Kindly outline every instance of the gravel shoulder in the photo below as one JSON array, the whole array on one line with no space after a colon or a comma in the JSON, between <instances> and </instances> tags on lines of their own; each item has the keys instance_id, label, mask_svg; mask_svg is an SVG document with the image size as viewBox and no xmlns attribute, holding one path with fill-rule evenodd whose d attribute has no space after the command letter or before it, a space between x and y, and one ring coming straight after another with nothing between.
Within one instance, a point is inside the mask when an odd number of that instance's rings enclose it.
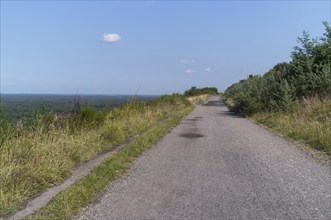
<instances>
[{"instance_id":1,"label":"gravel shoulder","mask_svg":"<svg viewBox=\"0 0 331 220\"><path fill-rule=\"evenodd\" d=\"M76 219L264 219L268 218L287 219L331 219L331 175L330 166L322 165L301 151L292 143L243 118L238 117L228 111L218 97L211 97L206 104L199 106L157 144L137 160L126 176L110 184L105 193L94 203L84 209Z\"/></svg>"}]
</instances>

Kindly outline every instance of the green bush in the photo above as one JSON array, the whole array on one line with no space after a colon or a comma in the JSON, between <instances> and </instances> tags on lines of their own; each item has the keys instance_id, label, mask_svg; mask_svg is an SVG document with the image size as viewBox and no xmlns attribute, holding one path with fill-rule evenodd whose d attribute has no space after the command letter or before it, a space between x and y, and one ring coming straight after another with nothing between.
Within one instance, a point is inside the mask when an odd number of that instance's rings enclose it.
<instances>
[{"instance_id":1,"label":"green bush","mask_svg":"<svg viewBox=\"0 0 331 220\"><path fill-rule=\"evenodd\" d=\"M292 60L288 63L280 63L276 65L270 70L262 76L256 75L251 75L246 79L234 84L227 88L224 94L225 100L231 110L244 115L251 115L258 112L263 112L286 111L297 105L299 101L306 97L312 97L317 96L323 99L331 94L331 72L330 68L331 62L331 28L325 21L324 24L326 32L322 38L311 39L308 33L304 32L302 37L298 37L298 42L302 45L294 47L292 54Z\"/></svg>"},{"instance_id":2,"label":"green bush","mask_svg":"<svg viewBox=\"0 0 331 220\"><path fill-rule=\"evenodd\" d=\"M205 94L216 95L218 94L218 89L214 87L210 87L198 88L194 86L192 86L188 91L187 89L184 93L184 96L188 97L191 96L196 96Z\"/></svg>"}]
</instances>

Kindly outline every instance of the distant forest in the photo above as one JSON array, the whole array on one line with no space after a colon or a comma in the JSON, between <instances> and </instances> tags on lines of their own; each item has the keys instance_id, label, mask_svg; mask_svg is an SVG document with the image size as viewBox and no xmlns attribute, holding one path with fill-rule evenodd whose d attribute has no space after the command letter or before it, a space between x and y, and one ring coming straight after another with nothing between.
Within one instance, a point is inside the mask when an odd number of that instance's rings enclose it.
<instances>
[{"instance_id":1,"label":"distant forest","mask_svg":"<svg viewBox=\"0 0 331 220\"><path fill-rule=\"evenodd\" d=\"M184 93L184 96L188 97L191 96L196 96L204 94L217 95L218 93L218 89L214 87L210 87L198 88L194 86L193 86L188 90L187 89Z\"/></svg>"},{"instance_id":2,"label":"distant forest","mask_svg":"<svg viewBox=\"0 0 331 220\"><path fill-rule=\"evenodd\" d=\"M296 39L300 46L295 46L291 56L291 61L277 64L269 71L262 75L249 75L247 79L242 80L226 89L225 94L225 100L229 108L234 111L246 115L250 115L259 112L268 112L288 110L295 105L301 100L306 97L316 97L323 99L331 97L331 74L330 70L331 60L331 30L330 25L326 22L322 22L325 28L325 32L322 37L311 38L308 32L304 31L303 36Z\"/></svg>"}]
</instances>

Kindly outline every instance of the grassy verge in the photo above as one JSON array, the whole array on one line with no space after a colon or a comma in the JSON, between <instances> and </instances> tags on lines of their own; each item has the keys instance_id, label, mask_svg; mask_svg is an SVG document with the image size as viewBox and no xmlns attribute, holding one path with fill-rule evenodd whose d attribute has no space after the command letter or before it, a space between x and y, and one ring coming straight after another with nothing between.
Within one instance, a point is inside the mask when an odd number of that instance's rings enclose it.
<instances>
[{"instance_id":1,"label":"grassy verge","mask_svg":"<svg viewBox=\"0 0 331 220\"><path fill-rule=\"evenodd\" d=\"M191 96L187 98L192 104L199 105L204 103L211 95L207 94L203 94L201 95L195 96Z\"/></svg>"},{"instance_id":2,"label":"grassy verge","mask_svg":"<svg viewBox=\"0 0 331 220\"><path fill-rule=\"evenodd\" d=\"M71 115L58 115L50 113L36 114L35 120L29 124L18 123L14 125L2 124L0 119L0 216L4 216L16 211L21 207L31 198L37 195L46 189L60 183L69 176L72 170L79 165L94 158L100 154L111 150L122 143L129 138L160 124L160 122L173 117L184 109L190 108L191 104L182 95L174 95L170 96L164 96L148 103L136 102L131 102L126 105L108 112L95 112L89 105L81 109L78 104Z\"/></svg>"},{"instance_id":3,"label":"grassy verge","mask_svg":"<svg viewBox=\"0 0 331 220\"><path fill-rule=\"evenodd\" d=\"M302 103L290 110L285 112L259 113L254 114L252 117L254 120L287 136L296 139L304 141L314 148L326 152L328 156L331 156L331 100L330 98L322 100L315 98L311 98L305 99Z\"/></svg>"},{"instance_id":4,"label":"grassy verge","mask_svg":"<svg viewBox=\"0 0 331 220\"><path fill-rule=\"evenodd\" d=\"M84 177L67 190L61 193L44 208L34 215L29 217L29 219L68 219L78 214L80 208L92 202L104 189L108 184L118 176L124 173L128 169L134 158L142 154L145 150L150 148L154 144L170 130L174 126L178 124L183 116L187 115L192 108L188 107L177 112L177 114L167 120L159 126L155 126L146 132L127 146L124 150L116 154L112 157L104 162L99 166L94 169L91 173Z\"/></svg>"}]
</instances>

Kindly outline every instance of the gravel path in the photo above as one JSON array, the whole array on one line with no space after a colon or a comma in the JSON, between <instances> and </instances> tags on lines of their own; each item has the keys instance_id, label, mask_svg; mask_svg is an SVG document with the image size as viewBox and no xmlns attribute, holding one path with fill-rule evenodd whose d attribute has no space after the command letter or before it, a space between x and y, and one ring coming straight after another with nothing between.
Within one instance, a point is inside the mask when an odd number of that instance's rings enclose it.
<instances>
[{"instance_id":1,"label":"gravel path","mask_svg":"<svg viewBox=\"0 0 331 220\"><path fill-rule=\"evenodd\" d=\"M227 111L226 107L216 97L212 97L205 105L199 106L155 146L136 161L126 177L111 184L104 195L96 202L82 211L78 219L268 219L331 219L331 174L330 167L321 165L308 157L294 145L247 120L236 116Z\"/></svg>"}]
</instances>

